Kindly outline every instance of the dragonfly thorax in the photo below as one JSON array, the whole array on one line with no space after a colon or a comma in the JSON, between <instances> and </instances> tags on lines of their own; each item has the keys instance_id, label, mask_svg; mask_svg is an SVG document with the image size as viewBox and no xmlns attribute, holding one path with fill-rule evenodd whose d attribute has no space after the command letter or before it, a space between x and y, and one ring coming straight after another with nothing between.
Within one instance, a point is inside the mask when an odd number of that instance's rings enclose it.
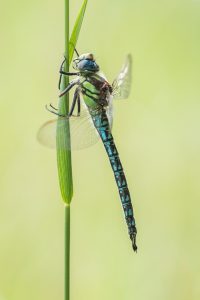
<instances>
[{"instance_id":1,"label":"dragonfly thorax","mask_svg":"<svg viewBox=\"0 0 200 300\"><path fill-rule=\"evenodd\" d=\"M95 61L94 56L92 53L86 53L81 55L73 61L74 63L74 68L78 70L82 73L95 73L99 71L99 67Z\"/></svg>"},{"instance_id":2,"label":"dragonfly thorax","mask_svg":"<svg viewBox=\"0 0 200 300\"><path fill-rule=\"evenodd\" d=\"M85 103L89 108L106 107L109 105L109 100L112 93L112 88L105 78L103 77L98 73L94 73L87 76L88 75L82 76L80 78L80 82L81 92L83 96Z\"/></svg>"}]
</instances>

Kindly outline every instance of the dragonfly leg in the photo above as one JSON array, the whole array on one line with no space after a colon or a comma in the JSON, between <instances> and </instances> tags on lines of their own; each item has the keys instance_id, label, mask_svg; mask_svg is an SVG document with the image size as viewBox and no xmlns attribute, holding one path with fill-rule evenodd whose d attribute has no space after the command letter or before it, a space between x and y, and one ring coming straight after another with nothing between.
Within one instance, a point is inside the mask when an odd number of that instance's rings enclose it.
<instances>
[{"instance_id":1,"label":"dragonfly leg","mask_svg":"<svg viewBox=\"0 0 200 300\"><path fill-rule=\"evenodd\" d=\"M49 106L55 110L58 111L57 107L56 109L50 102L50 105Z\"/></svg>"},{"instance_id":2,"label":"dragonfly leg","mask_svg":"<svg viewBox=\"0 0 200 300\"><path fill-rule=\"evenodd\" d=\"M80 116L81 109L80 96L78 92L77 99L77 116Z\"/></svg>"},{"instance_id":3,"label":"dragonfly leg","mask_svg":"<svg viewBox=\"0 0 200 300\"><path fill-rule=\"evenodd\" d=\"M69 117L72 116L74 110L78 97L78 89L76 89L74 95L72 102L72 104L68 115Z\"/></svg>"},{"instance_id":4,"label":"dragonfly leg","mask_svg":"<svg viewBox=\"0 0 200 300\"><path fill-rule=\"evenodd\" d=\"M67 72L63 71L63 66L66 60L66 56L62 63L60 67L59 73L60 73L59 81L58 86L58 87L60 91L61 83L62 75L72 76L76 75L80 75L79 74L78 72Z\"/></svg>"},{"instance_id":5,"label":"dragonfly leg","mask_svg":"<svg viewBox=\"0 0 200 300\"><path fill-rule=\"evenodd\" d=\"M66 117L64 118L68 117L68 115L60 114L57 112L53 110L49 109L49 108L46 104L45 108L50 112L56 115L62 117Z\"/></svg>"},{"instance_id":6,"label":"dragonfly leg","mask_svg":"<svg viewBox=\"0 0 200 300\"><path fill-rule=\"evenodd\" d=\"M47 105L45 106L48 111L57 115L61 117L71 117L73 114L76 103L78 100L78 114L77 116L81 115L80 114L80 99L78 87L75 91L74 96L73 98L71 107L69 112L68 115L59 114L57 111L59 110L56 108L50 103L50 108ZM50 109L51 107L53 109Z\"/></svg>"},{"instance_id":7,"label":"dragonfly leg","mask_svg":"<svg viewBox=\"0 0 200 300\"><path fill-rule=\"evenodd\" d=\"M79 75L79 72L68 72L60 71L61 76L62 74L65 75L72 76Z\"/></svg>"},{"instance_id":8,"label":"dragonfly leg","mask_svg":"<svg viewBox=\"0 0 200 300\"><path fill-rule=\"evenodd\" d=\"M69 92L72 87L78 83L78 81L76 80L72 81L71 81L67 87L60 93L59 97L61 97L67 93L68 92Z\"/></svg>"},{"instance_id":9,"label":"dragonfly leg","mask_svg":"<svg viewBox=\"0 0 200 300\"><path fill-rule=\"evenodd\" d=\"M61 82L62 76L61 71L63 70L63 66L66 60L66 59L65 57L62 63L61 62L60 71L59 69L60 74L58 86L58 87L60 91Z\"/></svg>"}]
</instances>

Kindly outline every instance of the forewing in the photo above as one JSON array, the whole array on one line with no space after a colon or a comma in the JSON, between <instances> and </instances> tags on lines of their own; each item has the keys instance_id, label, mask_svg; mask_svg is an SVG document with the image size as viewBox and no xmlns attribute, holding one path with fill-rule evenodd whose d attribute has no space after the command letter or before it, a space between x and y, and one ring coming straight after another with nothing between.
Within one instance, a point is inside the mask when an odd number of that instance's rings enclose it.
<instances>
[{"instance_id":1,"label":"forewing","mask_svg":"<svg viewBox=\"0 0 200 300\"><path fill-rule=\"evenodd\" d=\"M131 88L132 62L132 58L130 54L128 56L127 54L126 60L120 72L115 80L114 80L112 85L113 89L113 98L117 100L127 99L129 96Z\"/></svg>"},{"instance_id":2,"label":"forewing","mask_svg":"<svg viewBox=\"0 0 200 300\"><path fill-rule=\"evenodd\" d=\"M66 135L67 133L66 128L69 124L70 132L70 137L68 136L65 137L65 143L60 143L62 148L74 150L80 150L91 146L98 142L99 138L99 135L94 126L93 122L87 109L82 109L82 112L80 116L72 116L69 118L63 118L59 117L58 119L51 120L43 124L39 130L37 136L38 141L43 145L52 148L56 148L56 135L57 129L66 131Z\"/></svg>"},{"instance_id":3,"label":"forewing","mask_svg":"<svg viewBox=\"0 0 200 300\"><path fill-rule=\"evenodd\" d=\"M111 131L112 130L113 124L113 97L111 94L108 100L108 105L106 109L106 112L110 126Z\"/></svg>"}]
</instances>

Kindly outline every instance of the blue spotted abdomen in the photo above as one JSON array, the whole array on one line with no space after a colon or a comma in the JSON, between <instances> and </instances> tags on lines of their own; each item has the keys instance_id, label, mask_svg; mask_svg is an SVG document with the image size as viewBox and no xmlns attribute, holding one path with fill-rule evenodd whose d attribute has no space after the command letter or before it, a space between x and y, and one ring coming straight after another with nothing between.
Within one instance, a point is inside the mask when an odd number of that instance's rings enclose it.
<instances>
[{"instance_id":1,"label":"blue spotted abdomen","mask_svg":"<svg viewBox=\"0 0 200 300\"><path fill-rule=\"evenodd\" d=\"M136 233L137 233L132 204L130 195L126 179L117 149L115 145L113 137L111 133L108 120L105 109L102 109L101 114L96 114L90 111L94 124L102 140L110 161L118 188L121 201L126 221L130 238L131 238L134 251L138 250L137 249L136 242Z\"/></svg>"}]
</instances>

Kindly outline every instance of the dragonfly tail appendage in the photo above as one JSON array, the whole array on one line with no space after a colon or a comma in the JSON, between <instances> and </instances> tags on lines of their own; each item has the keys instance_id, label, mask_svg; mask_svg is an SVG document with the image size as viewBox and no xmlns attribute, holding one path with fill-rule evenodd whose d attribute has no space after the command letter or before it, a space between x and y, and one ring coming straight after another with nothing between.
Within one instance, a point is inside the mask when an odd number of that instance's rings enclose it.
<instances>
[{"instance_id":1,"label":"dragonfly tail appendage","mask_svg":"<svg viewBox=\"0 0 200 300\"><path fill-rule=\"evenodd\" d=\"M123 169L113 137L111 133L107 116L105 110L99 115L93 115L92 118L95 126L102 140L110 161L111 166L113 170L115 178L117 184L122 205L126 221L128 228L129 235L132 242L133 251L137 251L136 238L137 231L136 227L131 199L126 179Z\"/></svg>"}]
</instances>

